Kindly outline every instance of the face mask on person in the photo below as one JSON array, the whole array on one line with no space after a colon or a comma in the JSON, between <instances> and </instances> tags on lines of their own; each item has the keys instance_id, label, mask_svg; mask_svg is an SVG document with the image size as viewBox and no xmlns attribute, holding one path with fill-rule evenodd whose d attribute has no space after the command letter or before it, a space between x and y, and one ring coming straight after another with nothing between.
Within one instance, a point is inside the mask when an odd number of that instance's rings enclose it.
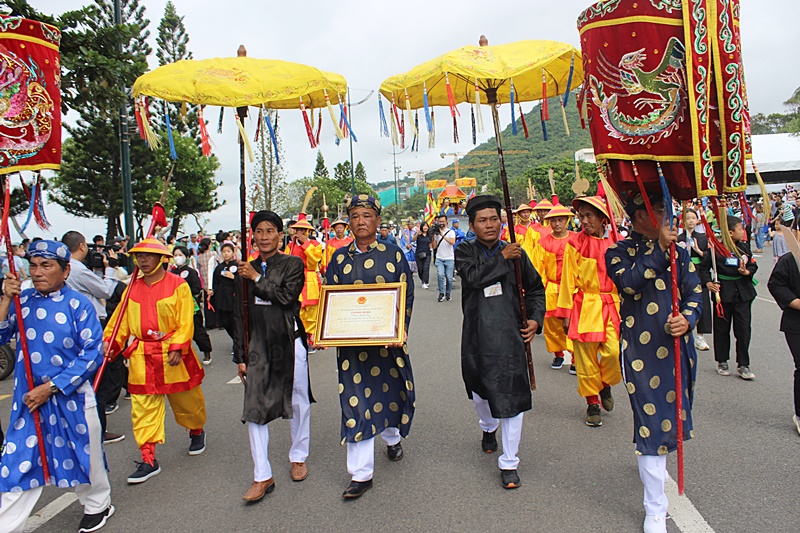
<instances>
[{"instance_id":1,"label":"face mask on person","mask_svg":"<svg viewBox=\"0 0 800 533\"><path fill-rule=\"evenodd\" d=\"M174 264L179 267L184 265L186 262L186 257L184 256L175 256L173 260L174 260Z\"/></svg>"}]
</instances>

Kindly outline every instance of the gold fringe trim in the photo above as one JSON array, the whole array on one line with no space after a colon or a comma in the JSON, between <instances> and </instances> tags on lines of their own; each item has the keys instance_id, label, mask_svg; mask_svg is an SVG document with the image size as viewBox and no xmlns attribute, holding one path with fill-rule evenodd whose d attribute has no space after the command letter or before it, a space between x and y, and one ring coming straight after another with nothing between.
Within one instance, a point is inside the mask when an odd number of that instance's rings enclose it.
<instances>
[{"instance_id":1,"label":"gold fringe trim","mask_svg":"<svg viewBox=\"0 0 800 533\"><path fill-rule=\"evenodd\" d=\"M255 158L253 150L248 138L247 137L246 132L240 117L236 114L236 122L239 129L240 137L240 142L243 142L246 148L248 154L248 158L251 163L255 162Z\"/></svg>"}]
</instances>

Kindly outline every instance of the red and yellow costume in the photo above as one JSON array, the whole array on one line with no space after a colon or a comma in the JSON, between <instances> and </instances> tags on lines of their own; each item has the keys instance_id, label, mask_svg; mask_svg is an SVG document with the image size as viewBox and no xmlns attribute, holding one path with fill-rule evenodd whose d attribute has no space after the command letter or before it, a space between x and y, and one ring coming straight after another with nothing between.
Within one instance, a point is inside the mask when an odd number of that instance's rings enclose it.
<instances>
[{"instance_id":1,"label":"red and yellow costume","mask_svg":"<svg viewBox=\"0 0 800 533\"><path fill-rule=\"evenodd\" d=\"M118 306L108 322L104 334L112 352L117 354L131 338L131 343L122 353L129 361L128 390L131 394L133 433L140 449L150 444L150 452L154 454L154 446L164 442L165 395L170 404L177 423L195 434L203 429L206 419L204 398L200 386L204 376L203 368L192 346L194 330L194 299L188 284L180 277L165 273L162 279L149 286L141 277L128 286L129 298L125 315L118 317L122 306ZM133 254L139 252L156 253L169 257L169 251L155 239L145 239L129 252ZM181 350L181 362L175 366L168 365L168 351ZM121 320L116 338L110 339L116 320Z\"/></svg>"},{"instance_id":2,"label":"red and yellow costume","mask_svg":"<svg viewBox=\"0 0 800 533\"><path fill-rule=\"evenodd\" d=\"M514 230L516 237L516 241L523 248L531 261L534 256L535 247L539 237L539 233L534 230L533 225L534 221L529 219L529 223L522 223L520 218L515 225ZM526 204L522 204L515 212L516 215L524 211L532 211L532 208Z\"/></svg>"},{"instance_id":3,"label":"red and yellow costume","mask_svg":"<svg viewBox=\"0 0 800 533\"><path fill-rule=\"evenodd\" d=\"M346 236L341 239L335 237L327 240L324 253L323 264L323 275L332 257L336 250L342 247L347 246L353 241L353 237L349 236ZM343 224L346 228L347 224L342 220L336 220L331 226L335 228L337 224Z\"/></svg>"},{"instance_id":4,"label":"red and yellow costume","mask_svg":"<svg viewBox=\"0 0 800 533\"><path fill-rule=\"evenodd\" d=\"M605 252L613 244L611 239L594 237L584 232L571 234L565 247L556 316L570 319L568 336L573 342L573 351L578 379L578 390L580 395L588 399L595 399L605 385L613 386L621 381L619 331L620 324L619 309L620 301L615 285L606 273ZM605 205L600 197L583 197L575 200L574 205L582 201L596 207L607 217Z\"/></svg>"},{"instance_id":5,"label":"red and yellow costume","mask_svg":"<svg viewBox=\"0 0 800 533\"><path fill-rule=\"evenodd\" d=\"M317 241L309 238L305 243L301 244L294 238L285 249L285 253L296 256L303 260L305 267L305 284L299 299L301 303L300 317L307 335L313 335L316 323L316 318L320 292L321 282L319 271L323 257L322 245ZM314 230L313 226L303 218L293 226L297 230Z\"/></svg>"},{"instance_id":6,"label":"red and yellow costume","mask_svg":"<svg viewBox=\"0 0 800 533\"><path fill-rule=\"evenodd\" d=\"M569 231L564 238L555 238L551 232L540 239L536 248L533 263L540 275L545 286L546 309L543 330L547 351L563 358L563 351L573 351L572 341L568 338L562 326L562 319L558 315L558 298L562 275L563 260L566 246L573 233ZM571 216L571 211L559 204L551 213L556 213L552 216Z\"/></svg>"}]
</instances>

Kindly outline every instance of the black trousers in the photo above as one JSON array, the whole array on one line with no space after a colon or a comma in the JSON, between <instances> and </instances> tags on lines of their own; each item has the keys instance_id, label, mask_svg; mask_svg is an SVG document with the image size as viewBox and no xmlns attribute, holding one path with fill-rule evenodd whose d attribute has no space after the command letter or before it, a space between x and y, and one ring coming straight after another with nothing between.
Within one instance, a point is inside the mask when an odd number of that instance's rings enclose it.
<instances>
[{"instance_id":1,"label":"black trousers","mask_svg":"<svg viewBox=\"0 0 800 533\"><path fill-rule=\"evenodd\" d=\"M233 341L234 335L234 330L235 320L233 311L221 311L217 313L217 318L219 323L225 330Z\"/></svg>"},{"instance_id":2,"label":"black trousers","mask_svg":"<svg viewBox=\"0 0 800 533\"><path fill-rule=\"evenodd\" d=\"M203 324L203 315L202 310L198 310L194 315L194 334L193 339L197 344L201 352L206 353L212 353L212 345L208 334Z\"/></svg>"},{"instance_id":3,"label":"black trousers","mask_svg":"<svg viewBox=\"0 0 800 533\"><path fill-rule=\"evenodd\" d=\"M749 347L751 336L751 301L742 302L723 302L724 318L719 317L714 312L713 323L713 335L715 359L718 362L725 362L729 360L731 344L731 323L733 327L733 332L736 339L736 358L737 366L750 366Z\"/></svg>"},{"instance_id":4,"label":"black trousers","mask_svg":"<svg viewBox=\"0 0 800 533\"><path fill-rule=\"evenodd\" d=\"M105 409L107 405L115 403L119 397L122 387L127 385L127 369L124 365L124 358L121 354L107 364L96 393L97 410L101 425L102 431L106 432L106 418Z\"/></svg>"},{"instance_id":5,"label":"black trousers","mask_svg":"<svg viewBox=\"0 0 800 533\"><path fill-rule=\"evenodd\" d=\"M794 404L795 414L800 417L800 333L793 334L785 332L785 337L791 353L793 357L795 366L794 375Z\"/></svg>"},{"instance_id":6,"label":"black trousers","mask_svg":"<svg viewBox=\"0 0 800 533\"><path fill-rule=\"evenodd\" d=\"M716 301L709 297L709 290L705 287L703 287L702 298L702 308L701 315L697 323L697 333L702 334L708 334L712 333L712 314L715 314L715 307Z\"/></svg>"},{"instance_id":7,"label":"black trousers","mask_svg":"<svg viewBox=\"0 0 800 533\"><path fill-rule=\"evenodd\" d=\"M203 299L203 311L205 318L205 327L209 329L214 329L218 327L218 320L217 316L216 311L211 309L208 305L208 296L204 292Z\"/></svg>"},{"instance_id":8,"label":"black trousers","mask_svg":"<svg viewBox=\"0 0 800 533\"><path fill-rule=\"evenodd\" d=\"M417 272L419 276L422 283L427 284L429 283L430 265L431 259L430 253L424 258L416 257L417 268Z\"/></svg>"}]
</instances>

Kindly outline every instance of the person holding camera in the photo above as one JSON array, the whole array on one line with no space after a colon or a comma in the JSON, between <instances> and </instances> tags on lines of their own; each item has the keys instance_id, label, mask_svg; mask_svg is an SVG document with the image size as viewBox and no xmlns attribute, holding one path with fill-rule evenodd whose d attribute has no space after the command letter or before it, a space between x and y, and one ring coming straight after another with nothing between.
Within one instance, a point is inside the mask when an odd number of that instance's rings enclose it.
<instances>
[{"instance_id":1,"label":"person holding camera","mask_svg":"<svg viewBox=\"0 0 800 533\"><path fill-rule=\"evenodd\" d=\"M66 282L68 286L87 297L92 304L102 325L105 326L107 315L106 305L101 301L112 297L119 282L114 275L114 268L116 264L116 254L113 249L107 250L106 254L99 254L99 259L105 271L105 277L100 277L85 264L91 253L95 255L90 260L98 261L95 243L91 252L84 236L76 231L69 231L62 236L61 241L70 251L70 274ZM125 434L118 434L107 431L106 406L116 406L116 401L126 380L126 373L122 357L109 362L96 392L98 410L104 443L119 442L125 438ZM110 409L108 414L114 411Z\"/></svg>"},{"instance_id":2,"label":"person holding camera","mask_svg":"<svg viewBox=\"0 0 800 533\"><path fill-rule=\"evenodd\" d=\"M437 219L432 229L434 246L433 250L435 254L435 264L437 272L439 293L438 302L445 300L450 301L454 271L454 246L456 242L456 235L453 229L448 227L446 215L442 214L437 217Z\"/></svg>"}]
</instances>

